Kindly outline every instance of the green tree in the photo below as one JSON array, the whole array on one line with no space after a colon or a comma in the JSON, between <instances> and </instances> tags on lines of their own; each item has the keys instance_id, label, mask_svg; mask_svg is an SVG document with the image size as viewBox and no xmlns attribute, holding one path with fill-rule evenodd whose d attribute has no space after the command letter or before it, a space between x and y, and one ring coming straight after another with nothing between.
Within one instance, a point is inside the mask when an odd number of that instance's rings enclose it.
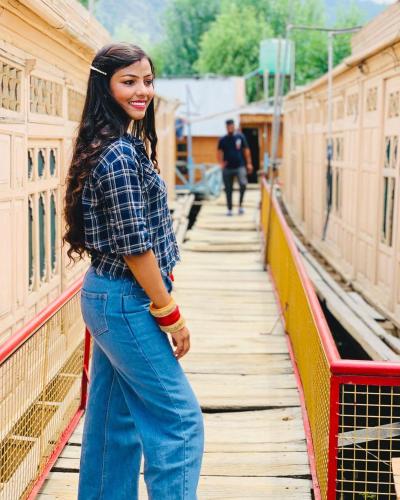
<instances>
[{"instance_id":1,"label":"green tree","mask_svg":"<svg viewBox=\"0 0 400 500\"><path fill-rule=\"evenodd\" d=\"M194 66L200 74L211 73L222 75L235 75L242 76L258 68L259 62L259 47L261 39L270 37L272 33L270 28L264 19L260 17L252 6L241 7L236 3L225 3L224 8L201 39L199 57ZM259 86L257 81L250 82L249 94L252 99L258 97Z\"/></svg>"},{"instance_id":2,"label":"green tree","mask_svg":"<svg viewBox=\"0 0 400 500\"><path fill-rule=\"evenodd\" d=\"M324 7L322 0L270 0L262 3L257 0L236 0L233 2L223 1L221 5L221 12L201 39L199 58L194 67L202 74L209 72L227 75L242 75L257 68L258 62L260 41L265 38L285 36L287 24L325 26ZM298 84L303 84L319 76L325 72L327 67L327 37L325 33L308 31L294 31L292 37L296 46L296 80ZM258 84L250 81L252 88L249 94L259 94L253 89Z\"/></svg>"},{"instance_id":3,"label":"green tree","mask_svg":"<svg viewBox=\"0 0 400 500\"><path fill-rule=\"evenodd\" d=\"M302 85L320 76L327 71L327 33L318 31L309 31L293 30L292 37L295 43L295 76L296 84ZM324 27L326 24L324 3L320 0L308 0L303 3L292 24L299 25L319 27Z\"/></svg>"},{"instance_id":4,"label":"green tree","mask_svg":"<svg viewBox=\"0 0 400 500\"><path fill-rule=\"evenodd\" d=\"M203 33L207 31L210 25L214 20L219 10L219 0L198 0L195 2L192 0L173 0L167 8L165 12L165 40L161 43L155 46L150 52L153 56L165 75L191 75L195 73L194 64L198 60L199 43Z\"/></svg>"},{"instance_id":5,"label":"green tree","mask_svg":"<svg viewBox=\"0 0 400 500\"><path fill-rule=\"evenodd\" d=\"M349 5L342 2L337 7L335 27L338 28L349 28L363 25L365 22L365 16L363 12L356 4L354 0L352 0ZM340 63L343 59L351 54L351 34L347 35L339 35L334 37L334 64L336 65Z\"/></svg>"}]
</instances>

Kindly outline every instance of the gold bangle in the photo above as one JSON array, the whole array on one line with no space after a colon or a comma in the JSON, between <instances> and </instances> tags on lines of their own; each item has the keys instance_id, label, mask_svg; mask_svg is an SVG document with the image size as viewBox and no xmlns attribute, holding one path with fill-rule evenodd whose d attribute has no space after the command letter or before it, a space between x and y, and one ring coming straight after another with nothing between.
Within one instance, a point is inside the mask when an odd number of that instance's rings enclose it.
<instances>
[{"instance_id":1,"label":"gold bangle","mask_svg":"<svg viewBox=\"0 0 400 500\"><path fill-rule=\"evenodd\" d=\"M176 305L175 301L172 297L170 301L166 306L165 306L161 308L155 308L153 302L150 303L150 313L155 317L162 317L166 316L172 312L175 309Z\"/></svg>"},{"instance_id":2,"label":"gold bangle","mask_svg":"<svg viewBox=\"0 0 400 500\"><path fill-rule=\"evenodd\" d=\"M186 323L185 319L181 316L179 320L173 324L172 325L164 326L159 325L160 329L165 333L175 333L184 327Z\"/></svg>"}]
</instances>

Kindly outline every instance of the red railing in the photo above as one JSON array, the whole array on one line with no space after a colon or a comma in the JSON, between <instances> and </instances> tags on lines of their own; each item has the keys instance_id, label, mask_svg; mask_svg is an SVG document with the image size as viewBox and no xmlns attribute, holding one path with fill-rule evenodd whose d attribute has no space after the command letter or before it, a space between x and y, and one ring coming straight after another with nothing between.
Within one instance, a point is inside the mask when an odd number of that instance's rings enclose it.
<instances>
[{"instance_id":1,"label":"red railing","mask_svg":"<svg viewBox=\"0 0 400 500\"><path fill-rule=\"evenodd\" d=\"M392 460L400 456L400 363L353 360L341 358L287 223L276 199L271 197L269 184L262 179L261 227L266 248L265 259L280 306L282 319L288 336L292 358L298 378L299 388L304 405L305 425L313 477L315 497L330 500L364 499L373 500L396 499Z\"/></svg>"},{"instance_id":2,"label":"red railing","mask_svg":"<svg viewBox=\"0 0 400 500\"><path fill-rule=\"evenodd\" d=\"M39 491L47 475L75 428L85 409L87 392L90 343L90 336L84 325L80 310L80 293L83 277L82 277L4 343L0 347L0 498L6 500L25 498L33 499Z\"/></svg>"}]
</instances>

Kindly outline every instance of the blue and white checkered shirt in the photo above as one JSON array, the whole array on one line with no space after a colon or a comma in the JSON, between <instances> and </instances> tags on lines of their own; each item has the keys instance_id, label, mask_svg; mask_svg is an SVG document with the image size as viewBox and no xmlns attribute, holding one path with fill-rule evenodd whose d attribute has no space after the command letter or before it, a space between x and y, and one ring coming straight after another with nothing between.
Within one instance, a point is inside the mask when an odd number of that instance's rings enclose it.
<instances>
[{"instance_id":1,"label":"blue and white checkered shirt","mask_svg":"<svg viewBox=\"0 0 400 500\"><path fill-rule=\"evenodd\" d=\"M164 181L156 171L147 155L143 142L129 134L125 134L110 145L102 152L98 163L93 169L86 180L82 193L82 202L85 236L85 246L91 256L91 262L99 275L107 274L114 278L133 276L122 256L142 253L152 248L162 273L169 274L180 259L179 250L173 229L172 220L167 202L167 189Z\"/></svg>"}]
</instances>

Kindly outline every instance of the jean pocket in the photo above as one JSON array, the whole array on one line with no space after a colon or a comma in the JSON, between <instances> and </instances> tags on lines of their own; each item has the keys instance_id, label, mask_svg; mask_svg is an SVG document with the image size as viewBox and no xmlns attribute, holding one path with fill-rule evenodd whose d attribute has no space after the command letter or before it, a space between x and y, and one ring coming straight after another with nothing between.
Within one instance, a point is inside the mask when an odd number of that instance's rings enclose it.
<instances>
[{"instance_id":1,"label":"jean pocket","mask_svg":"<svg viewBox=\"0 0 400 500\"><path fill-rule=\"evenodd\" d=\"M81 310L84 321L92 335L97 336L104 333L108 330L108 325L106 315L106 308L108 295L105 293L90 292L81 288Z\"/></svg>"}]
</instances>

